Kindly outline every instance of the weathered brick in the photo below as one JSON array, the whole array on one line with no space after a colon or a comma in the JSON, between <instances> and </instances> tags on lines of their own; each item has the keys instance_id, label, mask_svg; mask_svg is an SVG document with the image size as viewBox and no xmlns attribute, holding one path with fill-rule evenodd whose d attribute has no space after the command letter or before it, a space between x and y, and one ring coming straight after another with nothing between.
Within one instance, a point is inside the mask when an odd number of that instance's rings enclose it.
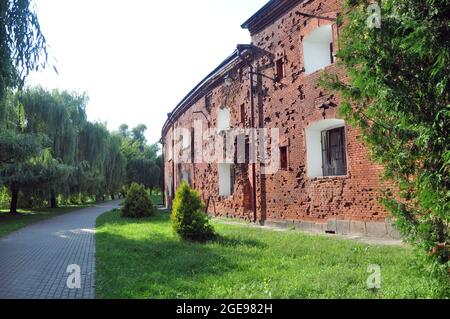
<instances>
[{"instance_id":1,"label":"weathered brick","mask_svg":"<svg viewBox=\"0 0 450 319\"><path fill-rule=\"evenodd\" d=\"M333 20L341 9L342 0L315 1L299 2L261 30L252 34L252 44L260 49L254 65L258 71L273 79L276 75L274 59L282 57L284 61L281 83L273 84L269 78L256 76L258 82L255 88L255 127L279 128L283 145L288 147L288 169L263 177L259 175L261 165L257 165L256 198L257 220L292 220L306 223L295 223L296 227L308 229L319 231L332 230L339 232L362 233L366 231L364 221L384 222L387 214L379 202L379 191L383 186L380 177L382 166L370 162L368 150L360 140L361 132L349 126L345 127L348 172L346 176L322 178L311 178L307 176L306 127L319 120L339 118L338 108L341 97L326 92L316 82L324 71L318 71L308 75L304 73L303 40L320 25L333 24L334 47L337 47L337 25ZM217 113L220 108L226 106L230 111L232 127L248 127L250 119L249 82L248 68L235 66L234 81L230 87L223 86L223 78L229 73L216 74L213 82L202 85L197 97L186 102L184 111L170 117L163 133L165 164L166 203L170 205L172 197L168 195L170 182L173 175L175 187L180 183L183 169L188 171L191 185L198 190L207 206L208 214L253 220L251 165L240 164L236 168L236 181L233 195L229 197L219 197L217 164L174 164L169 160L170 142L175 127L191 128L194 120L202 120L205 128L217 126ZM345 71L334 64L325 68L325 72L333 72L342 78L346 77ZM312 13L330 19L321 19L302 16L299 12ZM369 226L367 230L378 234L383 226ZM340 220L331 228L323 225L332 226L330 220ZM211 107L206 107L206 99Z\"/></svg>"}]
</instances>

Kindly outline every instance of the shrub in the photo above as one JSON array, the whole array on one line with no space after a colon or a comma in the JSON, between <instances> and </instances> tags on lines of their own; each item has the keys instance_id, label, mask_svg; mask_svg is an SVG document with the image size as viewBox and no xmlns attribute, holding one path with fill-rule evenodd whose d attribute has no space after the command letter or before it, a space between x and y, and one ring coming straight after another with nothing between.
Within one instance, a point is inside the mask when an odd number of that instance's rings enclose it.
<instances>
[{"instance_id":1,"label":"shrub","mask_svg":"<svg viewBox=\"0 0 450 319\"><path fill-rule=\"evenodd\" d=\"M150 196L148 192L142 184L133 183L127 190L126 196L122 210L122 217L139 218L150 217L155 213L155 209L152 203Z\"/></svg>"},{"instance_id":2,"label":"shrub","mask_svg":"<svg viewBox=\"0 0 450 319\"><path fill-rule=\"evenodd\" d=\"M173 230L177 234L182 238L186 240L199 241L206 241L215 237L215 233L212 225L210 225L208 216L203 212L204 206L198 193L190 188L185 182L183 182L178 189L173 204L173 208L171 217Z\"/></svg>"},{"instance_id":3,"label":"shrub","mask_svg":"<svg viewBox=\"0 0 450 319\"><path fill-rule=\"evenodd\" d=\"M367 143L375 160L385 167L384 176L395 183L397 189L386 191L383 203L397 220L397 224L405 239L418 248L428 271L446 276L450 280L450 191L450 136L449 132L450 114L449 108L450 94L450 39L448 35L448 1L406 1L386 0L381 3L383 14L381 28L374 28L368 22L367 7L371 1L365 0L350 0L344 10L341 46L338 55L339 59L347 69L347 76L336 74L325 76L323 82L325 86L339 92L342 98L341 113L351 124L360 128L362 137Z\"/></svg>"}]
</instances>

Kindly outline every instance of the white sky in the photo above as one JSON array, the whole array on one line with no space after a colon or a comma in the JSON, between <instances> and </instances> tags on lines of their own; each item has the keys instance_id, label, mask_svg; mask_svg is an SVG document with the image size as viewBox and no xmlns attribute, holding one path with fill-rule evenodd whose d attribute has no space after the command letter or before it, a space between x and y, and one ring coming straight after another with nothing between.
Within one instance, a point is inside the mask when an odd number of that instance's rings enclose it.
<instances>
[{"instance_id":1,"label":"white sky","mask_svg":"<svg viewBox=\"0 0 450 319\"><path fill-rule=\"evenodd\" d=\"M159 140L161 129L169 113L194 86L228 56L232 53L238 43L249 43L250 37L247 30L242 30L239 26L269 0L181 0L165 1L143 0L35 0L37 7L42 30L50 47L50 55L55 57L59 75L50 69L31 75L28 83L32 85L39 84L49 89L56 88L88 92L90 100L87 110L89 119L107 122L109 130L116 130L121 123L126 123L131 127L143 122L148 128L147 137L151 143Z\"/></svg>"}]
</instances>

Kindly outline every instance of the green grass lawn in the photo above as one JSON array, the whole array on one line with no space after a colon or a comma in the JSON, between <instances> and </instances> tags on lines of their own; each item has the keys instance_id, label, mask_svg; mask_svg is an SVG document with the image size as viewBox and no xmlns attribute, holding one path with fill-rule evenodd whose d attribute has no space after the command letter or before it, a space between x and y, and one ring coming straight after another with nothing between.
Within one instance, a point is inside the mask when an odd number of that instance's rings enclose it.
<instances>
[{"instance_id":1,"label":"green grass lawn","mask_svg":"<svg viewBox=\"0 0 450 319\"><path fill-rule=\"evenodd\" d=\"M280 232L236 225L227 225L214 222L214 226L220 235L220 240L204 244L184 242L173 235L168 213L159 212L156 217L140 220L123 219L117 210L98 217L96 238L97 252L96 285L97 298L383 298L438 298L444 295L437 282L415 268L415 259L412 249L404 247L371 246L351 241L335 239L323 236L306 235L295 231ZM380 264L382 272L382 288L377 292L367 289L367 267L371 264Z\"/></svg>"},{"instance_id":2,"label":"green grass lawn","mask_svg":"<svg viewBox=\"0 0 450 319\"><path fill-rule=\"evenodd\" d=\"M46 208L35 209L29 210L20 210L20 215L11 215L5 210L0 210L0 238L8 234L33 223L53 217L66 213L70 212L74 210L84 208L89 206L67 206L54 209Z\"/></svg>"}]
</instances>

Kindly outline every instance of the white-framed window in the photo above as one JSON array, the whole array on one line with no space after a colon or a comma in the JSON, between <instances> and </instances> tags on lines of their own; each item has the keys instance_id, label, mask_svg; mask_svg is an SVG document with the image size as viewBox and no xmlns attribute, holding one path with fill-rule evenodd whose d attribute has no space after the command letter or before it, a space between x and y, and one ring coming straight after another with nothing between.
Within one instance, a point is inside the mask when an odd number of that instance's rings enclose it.
<instances>
[{"instance_id":1,"label":"white-framed window","mask_svg":"<svg viewBox=\"0 0 450 319\"><path fill-rule=\"evenodd\" d=\"M182 139L182 146L183 150L184 150L190 147L190 142L191 138L190 137L190 132L189 134L186 130L186 132L183 132Z\"/></svg>"},{"instance_id":2,"label":"white-framed window","mask_svg":"<svg viewBox=\"0 0 450 319\"><path fill-rule=\"evenodd\" d=\"M312 73L325 67L332 64L334 62L333 53L333 37L332 24L318 27L304 38L303 43L303 53L304 61L305 73L308 74Z\"/></svg>"},{"instance_id":3,"label":"white-framed window","mask_svg":"<svg viewBox=\"0 0 450 319\"><path fill-rule=\"evenodd\" d=\"M185 171L182 171L182 180L186 182L188 185L189 183L189 172L187 170L183 170Z\"/></svg>"},{"instance_id":4,"label":"white-framed window","mask_svg":"<svg viewBox=\"0 0 450 319\"><path fill-rule=\"evenodd\" d=\"M217 128L219 132L221 131L228 130L231 128L230 123L230 111L229 109L225 107L218 110L218 117Z\"/></svg>"},{"instance_id":5,"label":"white-framed window","mask_svg":"<svg viewBox=\"0 0 450 319\"><path fill-rule=\"evenodd\" d=\"M230 164L223 163L219 164L218 163L219 183L219 196L229 196L233 195L235 179L235 168L234 164Z\"/></svg>"},{"instance_id":6,"label":"white-framed window","mask_svg":"<svg viewBox=\"0 0 450 319\"><path fill-rule=\"evenodd\" d=\"M340 119L326 119L311 124L306 130L307 162L307 173L309 178L336 176L343 176L347 175L347 158L346 149L345 126L345 121Z\"/></svg>"}]
</instances>

